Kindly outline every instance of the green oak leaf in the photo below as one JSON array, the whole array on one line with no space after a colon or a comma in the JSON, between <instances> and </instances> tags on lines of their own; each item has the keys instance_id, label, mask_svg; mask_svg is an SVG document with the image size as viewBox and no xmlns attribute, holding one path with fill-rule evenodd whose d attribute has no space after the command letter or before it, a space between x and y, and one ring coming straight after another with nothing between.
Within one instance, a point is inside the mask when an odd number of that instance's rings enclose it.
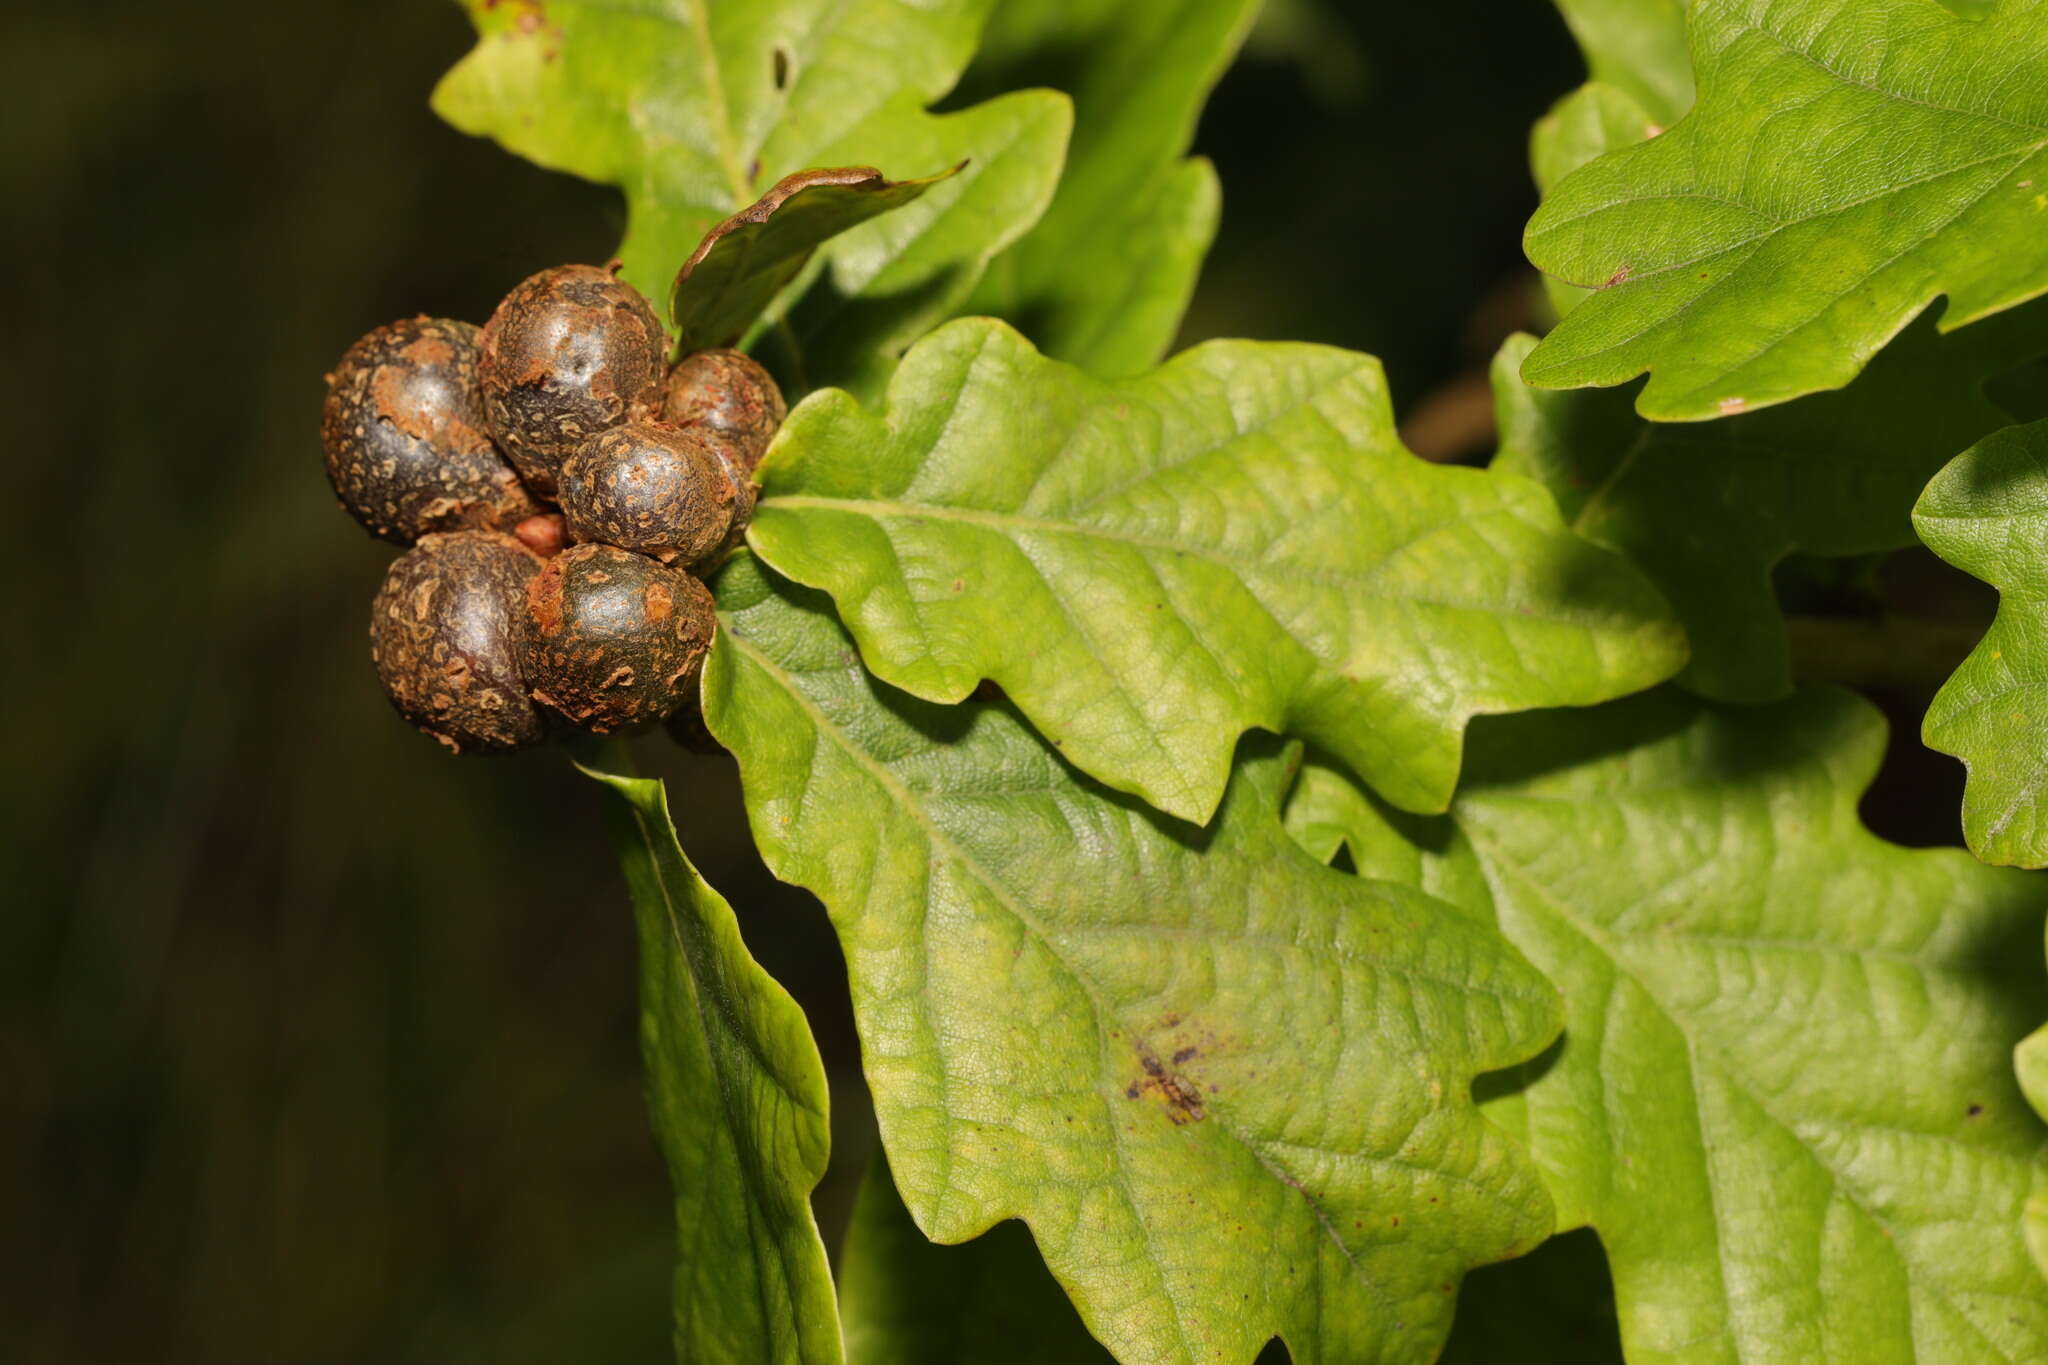
<instances>
[{"instance_id":1,"label":"green oak leaf","mask_svg":"<svg viewBox=\"0 0 2048 1365\"><path fill-rule=\"evenodd\" d=\"M1536 124L1531 136L1531 168L1540 193L1545 194L1572 172L1617 148L1633 145L1661 132L1662 128L1639 101L1619 87L1592 81L1563 98ZM1568 313L1593 292L1546 275L1542 277L1546 292L1559 318Z\"/></svg>"},{"instance_id":2,"label":"green oak leaf","mask_svg":"<svg viewBox=\"0 0 2048 1365\"><path fill-rule=\"evenodd\" d=\"M1544 272L1601 291L1572 311L1526 361L1524 378L1542 387L1613 385L1650 372L1637 407L1653 420L1698 420L1759 407L1846 384L1881 347L1937 296L1948 296L1940 323L1948 331L2048 291L2048 0L2005 0L1990 16L1970 21L1926 0L1695 0L1689 32L1700 96L1694 109L1661 136L1603 157L1559 183L1529 225L1525 248Z\"/></svg>"},{"instance_id":3,"label":"green oak leaf","mask_svg":"<svg viewBox=\"0 0 2048 1365\"><path fill-rule=\"evenodd\" d=\"M1693 73L1686 42L1686 0L1556 0L1556 4L1584 55L1592 82L1612 90L1642 109L1651 120L1666 127L1675 122L1692 106L1694 95Z\"/></svg>"},{"instance_id":4,"label":"green oak leaf","mask_svg":"<svg viewBox=\"0 0 2048 1365\"><path fill-rule=\"evenodd\" d=\"M1596 1228L1611 1260L1627 1358L1698 1365L1963 1365L2048 1359L2048 1296L2019 1231L2020 1209L2048 1191L2048 1135L2012 1080L2010 1047L2040 1014L2045 985L2037 951L2048 888L2027 875L1985 867L1960 850L1909 850L1882 842L1860 823L1856 802L1881 761L1886 729L1873 707L1845 693L1811 690L1768 708L1718 709L1668 690L1594 710L1515 718L1475 726L1466 781L1449 816L1426 820L1389 811L1327 764L1308 768L1288 818L1306 846L1320 853L1343 841L1362 875L1406 881L1496 920L1565 993L1569 1024L1562 1044L1493 1092L1487 1113L1523 1137L1545 1172L1564 1226Z\"/></svg>"},{"instance_id":5,"label":"green oak leaf","mask_svg":"<svg viewBox=\"0 0 2048 1365\"><path fill-rule=\"evenodd\" d=\"M850 1365L1108 1365L1114 1358L1092 1338L1040 1258L1025 1226L1012 1221L957 1247L927 1241L905 1208L880 1153L863 1180L839 1259L840 1300Z\"/></svg>"},{"instance_id":6,"label":"green oak leaf","mask_svg":"<svg viewBox=\"0 0 2048 1365\"><path fill-rule=\"evenodd\" d=\"M1609 152L1658 136L1692 106L1694 91L1687 47L1683 0L1558 0L1559 7L1583 52L1593 79L1558 102L1532 130L1531 168L1540 193L1547 196L1565 177ZM1594 291L1545 275L1544 287L1559 318L1567 314Z\"/></svg>"},{"instance_id":7,"label":"green oak leaf","mask_svg":"<svg viewBox=\"0 0 2048 1365\"><path fill-rule=\"evenodd\" d=\"M1549 1232L1548 1202L1513 1144L1480 1120L1469 1093L1473 1076L1533 1056L1558 1027L1554 991L1485 924L1407 888L1366 883L1320 866L1292 844L1278 818L1294 754L1271 736L1249 741L1213 826L1196 829L1086 780L1002 703L934 706L872 679L822 596L775 578L743 556L718 578L721 626L703 686L708 725L739 761L751 827L771 870L823 900L845 951L865 1070L897 1186L924 1234L951 1243L1021 1217L1093 1334L1126 1362L1243 1364L1279 1334L1301 1364L1429 1361L1447 1329L1458 1276L1471 1265L1526 1250Z\"/></svg>"},{"instance_id":8,"label":"green oak leaf","mask_svg":"<svg viewBox=\"0 0 2048 1365\"><path fill-rule=\"evenodd\" d=\"M1985 394L1985 381L2048 346L2048 308L2033 304L1979 327L1942 338L1930 318L1920 319L1845 389L1709 424L1657 424L1637 417L1629 390L1544 392L1521 383L1518 369L1536 341L1520 336L1505 344L1493 368L1501 447L1495 468L1535 478L1551 490L1575 532L1628 556L1671 601L1691 643L1692 657L1680 681L1710 697L1749 701L1779 698L1791 688L1786 633L1772 585L1772 569L1791 552L1847 557L1914 544L1911 510L1927 480L1956 453L2007 423L2006 413Z\"/></svg>"},{"instance_id":9,"label":"green oak leaf","mask_svg":"<svg viewBox=\"0 0 2048 1365\"><path fill-rule=\"evenodd\" d=\"M624 277L654 299L665 297L677 268L715 225L754 202L781 177L811 167L869 163L897 176L931 174L966 161L966 168L910 204L841 235L821 249L827 267L812 289L831 297L790 325L782 364L793 386L874 379L878 357L892 354L963 303L988 261L1038 219L1055 189L1072 120L1067 97L1048 91L1022 91L938 117L926 109L951 89L969 58L993 0L767 0L741 5L665 0L462 0L480 34L475 48L446 74L434 95L435 110L461 131L488 136L537 164L622 188L629 217L621 254Z\"/></svg>"},{"instance_id":10,"label":"green oak leaf","mask_svg":"<svg viewBox=\"0 0 2048 1365\"><path fill-rule=\"evenodd\" d=\"M1586 84L1562 99L1537 124L1531 138L1531 168L1540 193L1546 194L1572 173L1612 151L1642 142L1664 131L1644 106L1622 89L1596 82Z\"/></svg>"},{"instance_id":11,"label":"green oak leaf","mask_svg":"<svg viewBox=\"0 0 2048 1365\"><path fill-rule=\"evenodd\" d=\"M1043 357L1001 322L966 318L937 331L906 355L878 412L839 392L818 392L792 413L757 475L764 492L748 540L777 571L832 593L873 672L927 700L956 701L990 678L1085 772L1185 819L1205 820L1222 794L1238 734L1253 726L1305 735L1332 749L1401 806L1442 810L1455 783L1465 721L1476 713L1593 702L1651 685L1682 666L1684 643L1656 592L1626 562L1569 534L1544 490L1520 477L1426 464L1399 446L1381 367L1367 356L1319 346L1216 341L1190 350L1144 378L1110 384Z\"/></svg>"},{"instance_id":12,"label":"green oak leaf","mask_svg":"<svg viewBox=\"0 0 2048 1365\"><path fill-rule=\"evenodd\" d=\"M1257 0L1008 0L997 7L967 80L993 88L1040 83L1070 92L1075 102L1075 130L1062 180L1051 206L1035 228L994 262L973 300L972 311L1004 316L1046 352L1106 378L1138 373L1159 362L1174 338L1217 224L1221 198L1214 169L1205 158L1183 159L1204 99L1243 42L1258 7Z\"/></svg>"},{"instance_id":13,"label":"green oak leaf","mask_svg":"<svg viewBox=\"0 0 2048 1365\"><path fill-rule=\"evenodd\" d=\"M675 1190L679 1261L675 1277L674 1336L678 1361L753 1361L795 1365L835 1365L844 1358L831 1274L808 1198L827 1168L827 1080L802 1008L750 957L729 904L703 881L678 844L662 782L629 776L616 749L581 765L606 788L605 817L632 897L639 938L642 1048L653 1127Z\"/></svg>"},{"instance_id":14,"label":"green oak leaf","mask_svg":"<svg viewBox=\"0 0 2048 1365\"><path fill-rule=\"evenodd\" d=\"M680 350L686 352L732 345L759 318L776 295L798 275L819 246L852 227L917 199L930 187L963 169L959 166L925 180L890 181L872 167L813 169L787 175L759 200L713 228L679 270L670 293L670 316Z\"/></svg>"},{"instance_id":15,"label":"green oak leaf","mask_svg":"<svg viewBox=\"0 0 2048 1365\"><path fill-rule=\"evenodd\" d=\"M1989 632L1933 699L1922 729L1927 746L1961 759L1969 772L1963 807L1964 832L1972 850L1988 862L2037 868L2048 865L2048 741L2048 653L2042 645L2048 627L2048 420L2000 431L1958 457L1929 483L1914 511L1914 526L1924 544L1947 561L1999 589L2000 607Z\"/></svg>"}]
</instances>

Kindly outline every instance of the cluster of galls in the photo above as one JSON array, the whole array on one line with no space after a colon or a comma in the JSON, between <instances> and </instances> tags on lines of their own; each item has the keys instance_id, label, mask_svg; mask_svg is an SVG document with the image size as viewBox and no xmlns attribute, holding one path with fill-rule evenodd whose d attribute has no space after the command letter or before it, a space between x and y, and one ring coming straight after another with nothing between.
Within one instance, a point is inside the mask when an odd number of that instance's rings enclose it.
<instances>
[{"instance_id":1,"label":"cluster of galls","mask_svg":"<svg viewBox=\"0 0 2048 1365\"><path fill-rule=\"evenodd\" d=\"M507 296L484 327L423 317L387 324L357 341L330 377L322 425L328 475L343 505L377 537L411 547L393 563L375 600L371 630L374 663L388 695L407 721L458 751L508 752L538 743L559 723L601 734L645 728L689 710L716 622L711 596L695 574L739 541L754 507L753 471L786 412L781 394L761 366L735 350L700 351L667 368L667 339L646 298L602 268L568 265L531 276Z\"/></svg>"}]
</instances>

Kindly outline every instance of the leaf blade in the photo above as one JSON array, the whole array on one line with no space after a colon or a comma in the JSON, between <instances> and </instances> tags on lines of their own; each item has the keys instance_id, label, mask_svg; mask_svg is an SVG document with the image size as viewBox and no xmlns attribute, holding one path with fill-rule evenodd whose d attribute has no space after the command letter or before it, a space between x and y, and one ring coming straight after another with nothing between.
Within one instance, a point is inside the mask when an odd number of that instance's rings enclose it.
<instances>
[{"instance_id":1,"label":"leaf blade","mask_svg":"<svg viewBox=\"0 0 2048 1365\"><path fill-rule=\"evenodd\" d=\"M1540 194L1545 195L1571 173L1613 150L1635 144L1662 131L1644 106L1622 88L1591 81L1557 102L1531 130L1531 169ZM1548 299L1561 319L1593 292L1546 275L1542 278Z\"/></svg>"},{"instance_id":2,"label":"leaf blade","mask_svg":"<svg viewBox=\"0 0 2048 1365\"><path fill-rule=\"evenodd\" d=\"M1221 197L1214 170L1204 158L1183 159L1204 99L1245 39L1258 7L1254 0L1172 0L1136 6L1116 0L1078 0L1058 5L1014 0L997 8L970 76L994 84L1052 84L1075 99L1076 131L1061 184L1043 219L996 261L975 298L973 311L1005 316L1046 353L1108 378L1136 374L1159 362L1171 344L1217 226Z\"/></svg>"},{"instance_id":3,"label":"leaf blade","mask_svg":"<svg viewBox=\"0 0 2048 1365\"><path fill-rule=\"evenodd\" d=\"M1488 1112L1526 1136L1559 1204L1561 1225L1583 1218L1598 1230L1613 1263L1628 1357L1693 1362L2021 1360L2048 1349L2048 1304L2018 1228L2018 1210L2048 1189L2048 1133L2027 1109L2002 1059L2038 1009L2041 974L2014 945L2039 937L2043 892L2031 879L1981 866L1957 850L1907 850L1883 843L1861 826L1855 802L1875 771L1885 735L1873 708L1842 693L1806 692L1770 708L1713 708L1665 691L1591 711L1497 721L1475 738L1471 780L1448 818L1390 818L1361 793L1347 806L1322 793L1301 826L1357 821L1361 870L1398 875L1487 912L1564 990L1571 1023L1561 1049Z\"/></svg>"},{"instance_id":4,"label":"leaf blade","mask_svg":"<svg viewBox=\"0 0 2048 1365\"><path fill-rule=\"evenodd\" d=\"M872 167L817 169L787 175L756 202L713 228L680 268L670 292L669 317L684 352L732 345L803 268L819 245L862 222L915 200L933 185L963 169L959 165L922 180L890 181Z\"/></svg>"},{"instance_id":5,"label":"leaf blade","mask_svg":"<svg viewBox=\"0 0 2048 1365\"><path fill-rule=\"evenodd\" d=\"M663 783L620 771L614 754L578 764L606 789L605 817L632 896L640 949L641 1034L650 1116L673 1186L677 1218L674 1336L678 1360L743 1359L803 1365L838 1365L844 1358L832 1279L808 1197L824 1173L829 1139L824 1068L801 1008L748 954L730 905L701 879L676 840Z\"/></svg>"},{"instance_id":6,"label":"leaf blade","mask_svg":"<svg viewBox=\"0 0 2048 1365\"><path fill-rule=\"evenodd\" d=\"M855 378L957 307L991 258L1033 223L1054 194L1072 117L1066 99L1049 91L1025 92L941 116L926 111L952 87L971 55L992 0L853 0L843 5L810 0L712 6L697 0L463 0L478 32L478 44L441 79L432 105L447 122L546 167L621 187L627 198L628 227L619 251L624 277L652 298L664 298L676 268L718 223L743 209L782 176L816 166L875 164L898 174L969 162L967 168L911 204L835 238L820 251L843 296L831 334L799 338L820 353L794 360L805 386ZM920 310L907 316L902 296L920 290Z\"/></svg>"},{"instance_id":7,"label":"leaf blade","mask_svg":"<svg viewBox=\"0 0 2048 1365\"><path fill-rule=\"evenodd\" d=\"M1963 830L1973 852L1993 864L2048 867L2048 814L2044 814L2040 748L2031 725L2048 716L2048 663L2035 643L2047 612L2035 587L2043 570L2033 533L2048 494L2048 421L1999 431L1956 458L1929 483L1914 511L1914 526L1922 541L1941 558L1999 589L2001 603L1989 632L1933 698L1921 734L1928 747L1962 759L1968 772L1963 809Z\"/></svg>"},{"instance_id":8,"label":"leaf blade","mask_svg":"<svg viewBox=\"0 0 2048 1365\"><path fill-rule=\"evenodd\" d=\"M740 759L755 836L776 874L820 893L847 953L866 1070L897 1183L927 1236L957 1241L1008 1217L1023 1217L1094 1334L1127 1360L1249 1359L1278 1331L1304 1359L1428 1360L1448 1322L1448 1290L1463 1267L1541 1240L1548 1207L1505 1141L1479 1122L1464 1094L1469 1075L1540 1048L1557 1022L1550 990L1479 923L1399 889L1368 888L1319 868L1289 845L1276 817L1286 755L1275 743L1256 745L1214 829L1196 832L1080 779L1006 709L986 703L933 707L872 681L821 596L775 580L744 557L720 576L721 636L706 674L706 720ZM1320 972L1322 985L1292 993L1255 988L1286 969ZM1343 1065L1308 1075L1294 1043L1350 1053ZM1321 1096L1311 1122L1294 1101Z\"/></svg>"},{"instance_id":9,"label":"leaf blade","mask_svg":"<svg viewBox=\"0 0 2048 1365\"><path fill-rule=\"evenodd\" d=\"M1525 363L1525 379L1544 388L1613 385L1650 371L1638 410L1653 420L1698 421L1841 386L1936 296L1949 296L1941 326L1948 331L2048 291L2048 246L2038 231L2048 173L2048 86L2028 74L2048 70L2048 29L2040 25L2041 0L2008 0L1991 16L1973 21L1913 0L1703 0L1691 10L1690 37L1701 96L1694 110L1659 138L1608 155L1563 181L1531 221L1524 246L1545 273L1601 292L1575 310Z\"/></svg>"},{"instance_id":10,"label":"leaf blade","mask_svg":"<svg viewBox=\"0 0 2048 1365\"><path fill-rule=\"evenodd\" d=\"M937 332L909 353L879 414L840 394L819 393L793 413L758 475L764 489L748 540L777 571L832 592L877 676L930 700L957 700L990 677L1085 771L1185 818L1204 820L1220 798L1237 734L1253 726L1307 735L1339 752L1399 804L1440 810L1454 784L1465 719L1492 710L1582 703L1649 685L1678 668L1684 647L1654 590L1618 560L1567 534L1548 495L1522 479L1427 465L1398 446L1383 377L1372 359L1324 347L1222 342L1196 348L1142 379L1107 385L1041 356L1001 323L970 318Z\"/></svg>"}]
</instances>

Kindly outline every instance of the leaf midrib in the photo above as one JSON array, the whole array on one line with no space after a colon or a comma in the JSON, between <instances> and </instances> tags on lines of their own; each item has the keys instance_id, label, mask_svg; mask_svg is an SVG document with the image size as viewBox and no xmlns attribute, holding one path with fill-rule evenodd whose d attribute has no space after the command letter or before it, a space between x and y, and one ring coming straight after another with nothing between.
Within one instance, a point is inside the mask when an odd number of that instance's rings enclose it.
<instances>
[{"instance_id":1,"label":"leaf midrib","mask_svg":"<svg viewBox=\"0 0 2048 1365\"><path fill-rule=\"evenodd\" d=\"M1409 605L1585 628L1589 619L1411 593L1364 593L1381 579L1378 572L1340 573L1318 572L1292 560L1238 560L1215 548L1104 528L988 510L877 499L838 498L804 494L776 494L761 499L761 509L843 511L881 522L891 519L950 522L1017 534L1105 541L1147 551L1200 559L1220 567L1242 583L1253 576L1289 580L1339 592ZM1388 553L1386 559L1450 525L1469 525L1477 518L1467 516L1432 525L1421 535L1406 537ZM1484 508L1484 515L1514 516L1512 508Z\"/></svg>"},{"instance_id":2,"label":"leaf midrib","mask_svg":"<svg viewBox=\"0 0 2048 1365\"><path fill-rule=\"evenodd\" d=\"M749 155L741 148L724 92L723 68L712 33L709 9L712 0L683 0L689 11L688 22L666 9L647 10L615 0L579 0L583 8L636 20L649 20L689 31L691 44L701 71L719 153L720 168L725 177L732 202L724 207L704 206L714 213L733 213L754 200L754 178L748 174ZM825 38L836 34L845 17L848 0L833 0L798 37L799 54L807 59ZM790 86L779 92L786 107L809 72L809 61L800 61ZM651 173L651 159L643 167ZM907 84L898 89L916 89Z\"/></svg>"},{"instance_id":3,"label":"leaf midrib","mask_svg":"<svg viewBox=\"0 0 2048 1365\"><path fill-rule=\"evenodd\" d=\"M724 92L721 64L712 39L708 0L687 0L692 20L690 26L693 43L704 79L707 99L711 109L715 135L720 151L720 159L733 199L732 212L746 204L753 198L751 181L742 162Z\"/></svg>"},{"instance_id":4,"label":"leaf midrib","mask_svg":"<svg viewBox=\"0 0 2048 1365\"><path fill-rule=\"evenodd\" d=\"M619 795L632 811L636 827L649 854L649 863L662 901L664 914L674 945L687 963L696 963L697 957L686 945L675 910L676 900L659 856L657 839L664 837L634 799L621 791ZM724 1031L741 1039L748 1054L792 1106L822 1118L824 1113L784 1086L779 1070L759 1048L751 1030L739 1026L735 1016L721 999L713 1009ZM692 991L698 999L700 1022L710 1023L711 1015L706 1013L702 991ZM612 785L610 778L600 778L608 785ZM651 779L627 779L636 782Z\"/></svg>"},{"instance_id":5,"label":"leaf midrib","mask_svg":"<svg viewBox=\"0 0 2048 1365\"><path fill-rule=\"evenodd\" d=\"M1586 499L1570 522L1571 530L1587 536L1597 519L1596 514L1605 511L1612 494L1627 478L1643 455L1653 447L1652 434L1657 428L1644 422L1636 436L1606 476Z\"/></svg>"}]
</instances>

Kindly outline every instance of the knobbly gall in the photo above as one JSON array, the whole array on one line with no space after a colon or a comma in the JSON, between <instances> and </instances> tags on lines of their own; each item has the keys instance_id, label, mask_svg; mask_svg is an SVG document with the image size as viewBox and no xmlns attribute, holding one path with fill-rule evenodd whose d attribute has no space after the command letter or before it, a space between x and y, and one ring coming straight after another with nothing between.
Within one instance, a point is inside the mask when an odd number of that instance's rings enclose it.
<instances>
[{"instance_id":1,"label":"knobbly gall","mask_svg":"<svg viewBox=\"0 0 2048 1365\"><path fill-rule=\"evenodd\" d=\"M328 479L344 507L376 537L408 545L423 535L469 528L506 529L540 508L489 439L478 380L479 330L464 322L418 317L378 327L350 347L330 378L321 422Z\"/></svg>"},{"instance_id":2,"label":"knobbly gall","mask_svg":"<svg viewBox=\"0 0 2048 1365\"><path fill-rule=\"evenodd\" d=\"M669 374L663 391L663 419L678 426L706 428L727 440L743 462L743 472L750 477L787 413L785 401L773 378L757 361L737 350L719 349L695 352L681 359Z\"/></svg>"},{"instance_id":3,"label":"knobbly gall","mask_svg":"<svg viewBox=\"0 0 2048 1365\"><path fill-rule=\"evenodd\" d=\"M586 439L622 422L653 415L660 405L667 338L644 296L602 268L571 265L543 271L522 282L507 295L482 330L479 376L491 431L519 473L535 491L553 497L559 467Z\"/></svg>"},{"instance_id":4,"label":"knobbly gall","mask_svg":"<svg viewBox=\"0 0 2048 1365\"><path fill-rule=\"evenodd\" d=\"M751 487L719 452L693 432L662 423L635 422L608 429L589 440L561 468L559 494L564 517L573 541L600 542L688 566L704 560L725 544L735 524L751 509Z\"/></svg>"},{"instance_id":5,"label":"knobbly gall","mask_svg":"<svg viewBox=\"0 0 2048 1365\"><path fill-rule=\"evenodd\" d=\"M715 628L715 608L709 591L693 575L609 544L578 544L549 561L528 588L530 624L523 671L534 698L585 730L601 734L652 727L690 700Z\"/></svg>"},{"instance_id":6,"label":"knobbly gall","mask_svg":"<svg viewBox=\"0 0 2048 1365\"><path fill-rule=\"evenodd\" d=\"M483 530L427 535L392 564L374 603L371 628L373 662L388 695L404 719L455 751L506 752L538 744L544 737L544 717L530 699L519 668L529 634L528 589L542 562L511 535Z\"/></svg>"}]
</instances>

